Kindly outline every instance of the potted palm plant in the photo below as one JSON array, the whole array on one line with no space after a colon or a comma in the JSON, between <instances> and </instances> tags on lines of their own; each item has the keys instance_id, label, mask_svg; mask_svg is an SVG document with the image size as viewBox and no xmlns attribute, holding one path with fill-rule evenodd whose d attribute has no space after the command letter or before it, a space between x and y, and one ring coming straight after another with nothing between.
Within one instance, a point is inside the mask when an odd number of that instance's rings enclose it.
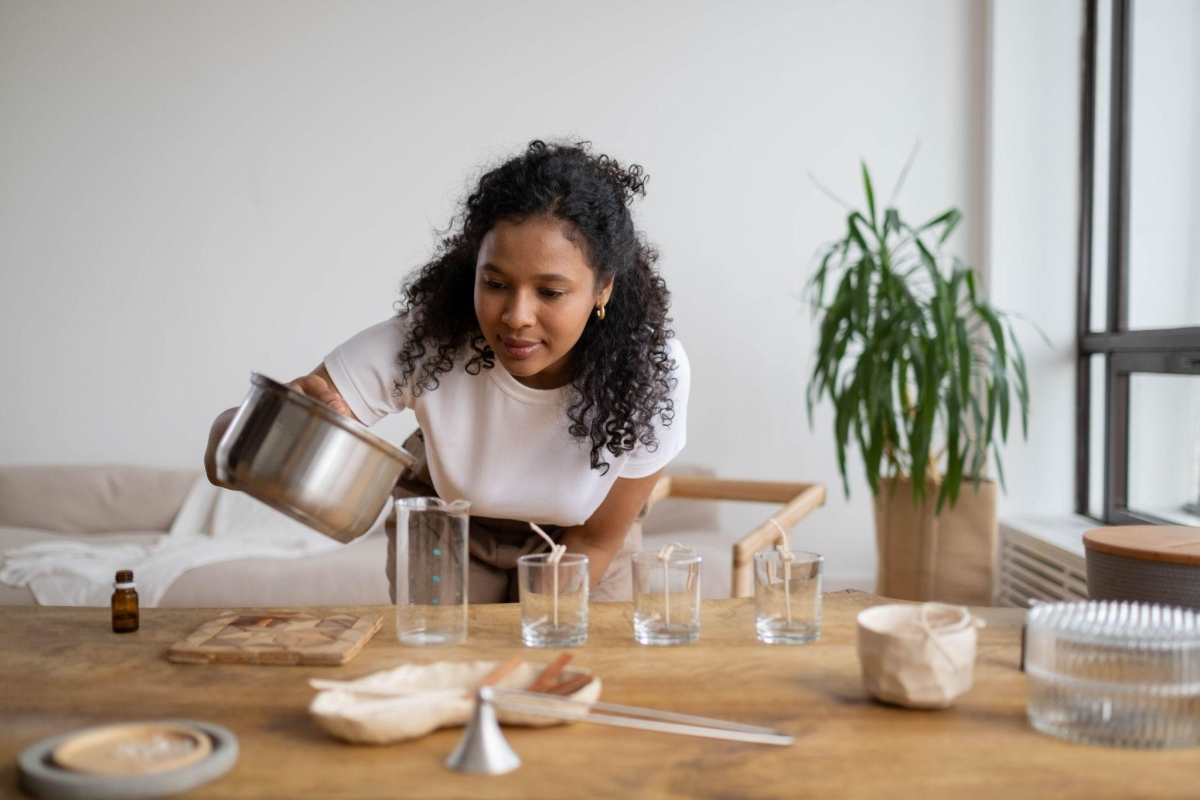
<instances>
[{"instance_id":1,"label":"potted palm plant","mask_svg":"<svg viewBox=\"0 0 1200 800\"><path fill-rule=\"evenodd\" d=\"M819 255L819 266L806 288L820 329L807 399L811 428L813 406L827 396L833 405L838 465L848 497L847 450L856 443L875 502L878 594L905 599L990 604L995 567L997 486L984 475L990 466L1004 484L999 444L1006 440L1014 405L1027 436L1029 397L1024 358L1007 316L993 308L980 293L974 272L957 258L943 254L943 245L962 217L954 208L914 228L891 203L878 209L869 172L862 165L866 210L848 209L845 234ZM903 183L903 172L892 198Z\"/></svg>"}]
</instances>

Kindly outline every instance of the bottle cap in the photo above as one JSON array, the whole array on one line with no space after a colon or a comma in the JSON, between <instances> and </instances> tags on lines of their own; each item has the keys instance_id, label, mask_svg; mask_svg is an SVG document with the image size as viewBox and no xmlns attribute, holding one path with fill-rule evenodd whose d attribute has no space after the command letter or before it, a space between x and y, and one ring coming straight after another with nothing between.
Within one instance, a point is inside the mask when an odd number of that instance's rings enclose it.
<instances>
[{"instance_id":1,"label":"bottle cap","mask_svg":"<svg viewBox=\"0 0 1200 800\"><path fill-rule=\"evenodd\" d=\"M133 572L130 570L120 570L116 572L115 580L119 583L128 583L133 581Z\"/></svg>"}]
</instances>

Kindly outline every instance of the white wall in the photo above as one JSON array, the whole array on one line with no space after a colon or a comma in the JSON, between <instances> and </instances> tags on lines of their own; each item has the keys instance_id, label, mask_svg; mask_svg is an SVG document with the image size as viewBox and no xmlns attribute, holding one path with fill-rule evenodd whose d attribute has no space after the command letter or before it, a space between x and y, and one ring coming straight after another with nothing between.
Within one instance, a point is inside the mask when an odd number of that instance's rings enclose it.
<instances>
[{"instance_id":1,"label":"white wall","mask_svg":"<svg viewBox=\"0 0 1200 800\"><path fill-rule=\"evenodd\" d=\"M805 524L802 545L826 553L830 582L868 582L874 563L869 495L856 467L852 503L839 490L828 409L822 407L810 432L802 404L813 330L798 299L818 245L838 235L844 214L805 178L809 170L841 196L858 201L858 158L865 158L887 189L916 139L923 145L899 205L913 219L959 205L967 220L954 245L969 261L983 261L987 6L964 1L838 2L383 3L379 2L2 2L0 6L0 332L3 387L0 463L121 462L197 467L215 413L240 401L251 369L288 379L311 369L328 350L359 329L389 315L403 274L426 259L462 191L481 166L538 137L579 134L620 159L641 162L652 176L640 223L662 250L678 334L688 349L694 373L687 461L712 464L725 476L824 480L832 488L829 506ZM739 511L728 519L748 529L755 515ZM412 423L402 420L386 429L396 437Z\"/></svg>"}]
</instances>

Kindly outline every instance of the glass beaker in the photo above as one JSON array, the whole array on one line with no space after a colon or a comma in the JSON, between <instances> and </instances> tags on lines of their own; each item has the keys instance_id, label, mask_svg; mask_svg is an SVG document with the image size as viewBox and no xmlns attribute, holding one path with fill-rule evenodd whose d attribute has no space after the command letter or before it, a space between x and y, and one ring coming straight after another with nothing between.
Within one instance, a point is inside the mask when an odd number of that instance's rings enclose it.
<instances>
[{"instance_id":1,"label":"glass beaker","mask_svg":"<svg viewBox=\"0 0 1200 800\"><path fill-rule=\"evenodd\" d=\"M418 646L450 645L463 641L467 634L468 525L470 502L463 500L447 503L437 497L417 497L396 500L396 614L397 637L404 644Z\"/></svg>"}]
</instances>

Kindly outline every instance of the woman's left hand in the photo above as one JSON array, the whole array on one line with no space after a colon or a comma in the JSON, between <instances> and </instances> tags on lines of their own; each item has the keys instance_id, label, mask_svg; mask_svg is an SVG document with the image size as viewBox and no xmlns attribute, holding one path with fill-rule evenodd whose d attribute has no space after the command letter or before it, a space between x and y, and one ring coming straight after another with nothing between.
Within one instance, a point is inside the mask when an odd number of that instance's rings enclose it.
<instances>
[{"instance_id":1,"label":"woman's left hand","mask_svg":"<svg viewBox=\"0 0 1200 800\"><path fill-rule=\"evenodd\" d=\"M621 549L629 530L640 514L662 474L661 471L643 478L627 479L618 478L602 503L583 525L568 528L561 539L568 551L588 555L590 587L594 590Z\"/></svg>"}]
</instances>

